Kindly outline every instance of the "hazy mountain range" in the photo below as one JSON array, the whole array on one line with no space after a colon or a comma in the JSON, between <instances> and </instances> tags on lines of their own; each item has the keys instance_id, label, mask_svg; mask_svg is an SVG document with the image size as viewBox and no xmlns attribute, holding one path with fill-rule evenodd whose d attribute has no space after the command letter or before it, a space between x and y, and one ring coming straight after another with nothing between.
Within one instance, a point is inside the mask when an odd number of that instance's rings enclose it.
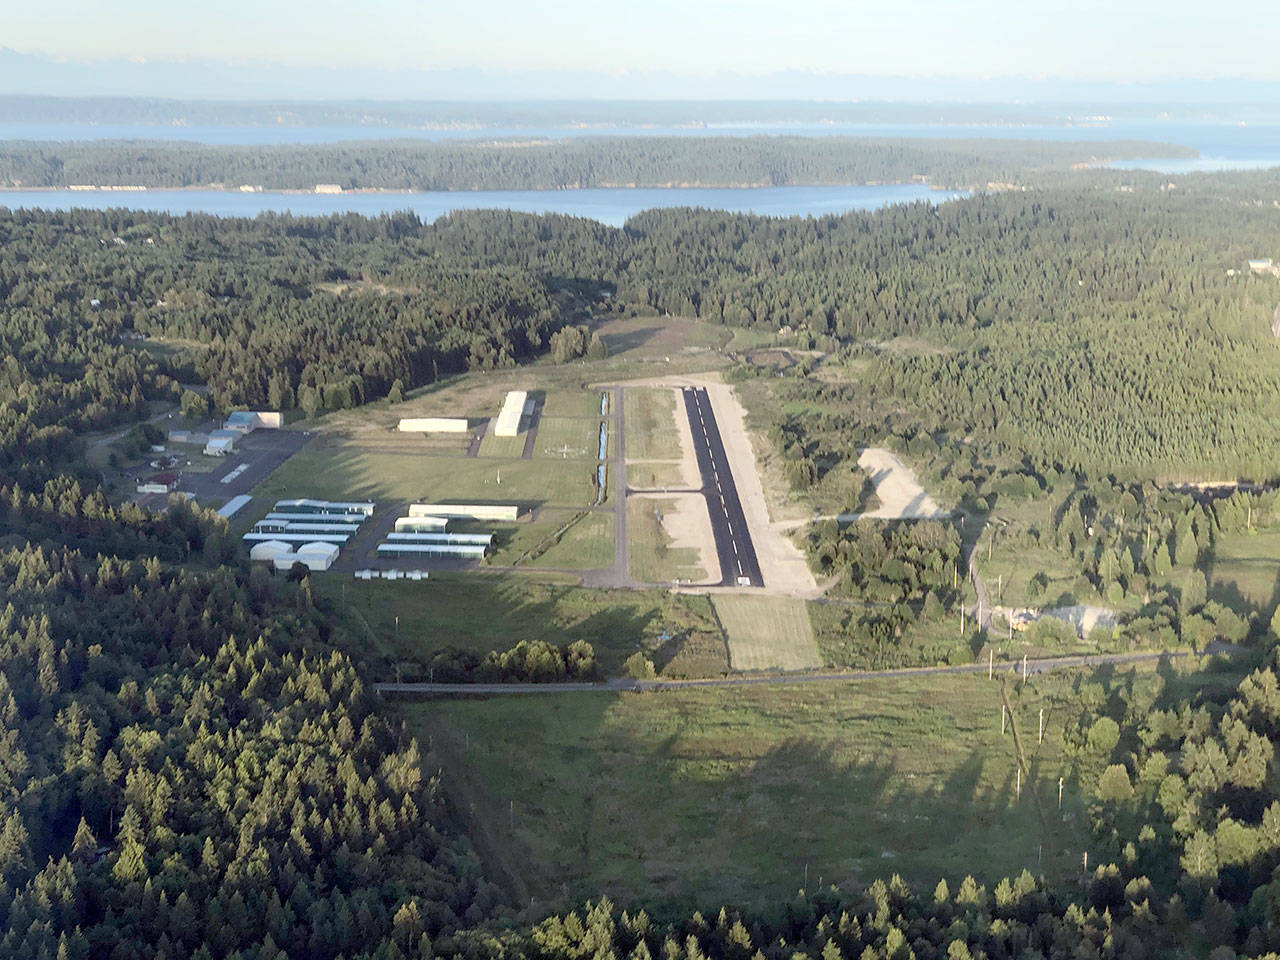
<instances>
[{"instance_id":1,"label":"hazy mountain range","mask_svg":"<svg viewBox=\"0 0 1280 960\"><path fill-rule=\"evenodd\" d=\"M6 95L0 119L51 119L52 104L27 97L98 98L153 97L158 89L174 100L219 101L340 101L369 115L369 122L396 122L394 101L473 101L504 102L537 100L608 101L748 101L755 104L748 113L725 104L646 117L637 122L696 122L812 119L883 120L873 106L897 101L894 120L973 122L985 120L1041 121L1100 112L1137 117L1173 116L1191 119L1280 119L1280 84L1228 78L1127 84L1055 79L1010 78L882 77L790 71L765 75L732 74L690 75L659 72L588 73L568 71L424 70L294 67L257 62L187 61L70 60L23 53L0 47L0 95ZM156 121L173 107L130 106L108 99L98 101L99 122L136 122L146 112ZM808 107L762 108L761 102L825 101ZM903 116L902 104L916 104L912 115ZM85 120L82 106L67 120ZM244 118L227 122L254 122L247 106ZM595 122L590 110L583 110L582 122ZM956 104L987 104L956 110ZM352 122L344 112L343 119L316 122Z\"/></svg>"}]
</instances>

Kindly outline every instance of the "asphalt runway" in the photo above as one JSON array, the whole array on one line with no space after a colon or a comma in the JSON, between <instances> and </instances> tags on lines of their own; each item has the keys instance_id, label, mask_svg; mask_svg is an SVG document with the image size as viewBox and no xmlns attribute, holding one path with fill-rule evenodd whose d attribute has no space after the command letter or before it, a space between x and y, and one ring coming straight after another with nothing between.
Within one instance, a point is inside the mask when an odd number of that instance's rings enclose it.
<instances>
[{"instance_id":1,"label":"asphalt runway","mask_svg":"<svg viewBox=\"0 0 1280 960\"><path fill-rule=\"evenodd\" d=\"M707 391L700 388L685 387L682 392L694 442L697 461L703 482L701 491L706 500L722 575L721 585L732 585L764 587L763 578Z\"/></svg>"}]
</instances>

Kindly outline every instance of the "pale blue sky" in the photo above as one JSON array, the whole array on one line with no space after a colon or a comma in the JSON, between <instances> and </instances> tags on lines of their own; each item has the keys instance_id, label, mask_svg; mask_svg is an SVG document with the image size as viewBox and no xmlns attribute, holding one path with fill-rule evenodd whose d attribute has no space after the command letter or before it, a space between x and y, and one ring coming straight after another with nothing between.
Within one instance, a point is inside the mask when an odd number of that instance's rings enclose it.
<instances>
[{"instance_id":1,"label":"pale blue sky","mask_svg":"<svg viewBox=\"0 0 1280 960\"><path fill-rule=\"evenodd\" d=\"M79 58L254 60L291 65L417 69L449 68L665 71L702 75L724 72L762 74L791 70L887 76L1056 77L1121 81L1225 76L1277 80L1280 68L1266 6L1243 7L1184 0L884 0L628 0L494 0L487 2L424 0L225 0L196 4L170 0L53 0L42 4L14 3L0 26L0 45L24 52Z\"/></svg>"}]
</instances>

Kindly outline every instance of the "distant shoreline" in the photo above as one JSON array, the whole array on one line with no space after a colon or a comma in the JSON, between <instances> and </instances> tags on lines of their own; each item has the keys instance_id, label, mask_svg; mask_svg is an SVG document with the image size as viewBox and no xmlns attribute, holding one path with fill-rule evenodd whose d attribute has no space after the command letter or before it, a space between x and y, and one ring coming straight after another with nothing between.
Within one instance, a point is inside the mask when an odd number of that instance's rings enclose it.
<instances>
[{"instance_id":1,"label":"distant shoreline","mask_svg":"<svg viewBox=\"0 0 1280 960\"><path fill-rule=\"evenodd\" d=\"M884 187L918 187L940 192L971 191L979 187L938 185L925 181L864 181L860 182L817 182L776 184L767 182L723 184L691 183L646 184L626 183L604 183L587 186L425 189L367 187L330 191L295 188L264 188L249 190L216 184L163 187L121 185L32 187L0 185L0 193L36 193L90 195L107 194L125 196L162 193L221 193L250 196L270 195L279 196L335 197L369 195L475 194L494 193L571 193L598 190L735 190Z\"/></svg>"}]
</instances>

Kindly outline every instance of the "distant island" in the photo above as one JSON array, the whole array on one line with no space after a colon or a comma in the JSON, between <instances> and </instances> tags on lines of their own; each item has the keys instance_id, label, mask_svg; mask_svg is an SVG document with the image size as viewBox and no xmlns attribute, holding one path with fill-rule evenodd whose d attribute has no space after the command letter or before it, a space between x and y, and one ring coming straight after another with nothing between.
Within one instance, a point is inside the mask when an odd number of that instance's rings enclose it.
<instances>
[{"instance_id":1,"label":"distant island","mask_svg":"<svg viewBox=\"0 0 1280 960\"><path fill-rule=\"evenodd\" d=\"M917 182L940 188L1013 188L1117 160L1197 157L1194 148L1146 141L1062 142L1002 139L884 139L841 137L631 137L554 140L358 141L319 145L224 146L169 141L7 142L0 150L0 189L122 188L339 191L358 190L439 191L616 188L826 186Z\"/></svg>"}]
</instances>

